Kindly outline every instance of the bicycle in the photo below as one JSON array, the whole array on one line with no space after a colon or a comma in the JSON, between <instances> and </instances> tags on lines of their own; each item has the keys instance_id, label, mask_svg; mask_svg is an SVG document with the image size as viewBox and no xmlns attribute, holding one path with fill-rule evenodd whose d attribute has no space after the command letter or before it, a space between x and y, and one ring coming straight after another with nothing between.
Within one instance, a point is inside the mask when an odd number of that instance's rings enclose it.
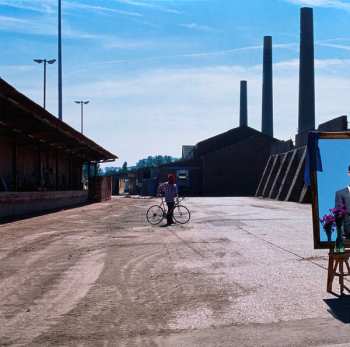
<instances>
[{"instance_id":1,"label":"bicycle","mask_svg":"<svg viewBox=\"0 0 350 347\"><path fill-rule=\"evenodd\" d=\"M150 207L147 211L146 216L148 222L153 225L158 225L162 220L166 218L167 214L167 209L165 205L164 198L161 198L161 205L154 205ZM173 218L175 222L181 224L187 224L190 220L191 214L187 207L179 204L184 199L178 198L175 205L173 212Z\"/></svg>"}]
</instances>

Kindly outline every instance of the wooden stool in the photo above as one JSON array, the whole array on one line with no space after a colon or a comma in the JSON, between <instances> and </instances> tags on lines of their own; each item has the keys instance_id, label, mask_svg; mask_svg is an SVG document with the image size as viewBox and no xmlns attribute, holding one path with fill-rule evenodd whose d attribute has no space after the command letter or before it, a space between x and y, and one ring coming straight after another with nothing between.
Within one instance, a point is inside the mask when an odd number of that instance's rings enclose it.
<instances>
[{"instance_id":1,"label":"wooden stool","mask_svg":"<svg viewBox=\"0 0 350 347\"><path fill-rule=\"evenodd\" d=\"M339 276L339 281L341 296L345 288L350 293L350 289L344 285L344 276L350 276L350 267L349 265L350 251L346 251L343 253L336 253L332 250L330 250L329 257L328 269L327 288L327 292L333 293L332 288L333 281L335 276ZM344 263L348 272L344 273ZM339 271L337 273L337 267Z\"/></svg>"}]
</instances>

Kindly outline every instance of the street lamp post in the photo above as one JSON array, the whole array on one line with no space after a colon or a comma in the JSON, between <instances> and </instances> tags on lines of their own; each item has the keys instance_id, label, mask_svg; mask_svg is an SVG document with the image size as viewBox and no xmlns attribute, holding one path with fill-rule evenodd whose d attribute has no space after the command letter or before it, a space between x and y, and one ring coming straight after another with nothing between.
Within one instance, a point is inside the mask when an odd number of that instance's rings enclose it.
<instances>
[{"instance_id":1,"label":"street lamp post","mask_svg":"<svg viewBox=\"0 0 350 347\"><path fill-rule=\"evenodd\" d=\"M58 0L58 117L61 121L63 120L62 113L62 12L62 5L61 0Z\"/></svg>"},{"instance_id":2,"label":"street lamp post","mask_svg":"<svg viewBox=\"0 0 350 347\"><path fill-rule=\"evenodd\" d=\"M89 103L91 101L86 100L88 101L84 101L82 100L80 101L75 101L76 104L80 104L81 106L81 132L83 135L83 106Z\"/></svg>"},{"instance_id":3,"label":"street lamp post","mask_svg":"<svg viewBox=\"0 0 350 347\"><path fill-rule=\"evenodd\" d=\"M44 76L43 87L44 91L43 100L43 106L45 110L46 108L46 64L50 64L50 65L55 63L57 61L54 59L49 60L43 59L34 59L34 63L35 62L39 64L45 63L44 64Z\"/></svg>"}]
</instances>

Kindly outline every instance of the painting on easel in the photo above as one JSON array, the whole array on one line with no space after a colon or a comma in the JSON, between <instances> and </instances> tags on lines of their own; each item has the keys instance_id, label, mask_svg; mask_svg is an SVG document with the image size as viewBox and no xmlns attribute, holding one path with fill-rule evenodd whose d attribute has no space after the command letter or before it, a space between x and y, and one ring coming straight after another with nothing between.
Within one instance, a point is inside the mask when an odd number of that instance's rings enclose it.
<instances>
[{"instance_id":1,"label":"painting on easel","mask_svg":"<svg viewBox=\"0 0 350 347\"><path fill-rule=\"evenodd\" d=\"M311 183L313 215L314 243L314 248L319 249L326 248L331 249L335 248L337 252L343 252L345 248L350 248L350 132L315 132L309 134L308 154L305 166L305 181Z\"/></svg>"}]
</instances>

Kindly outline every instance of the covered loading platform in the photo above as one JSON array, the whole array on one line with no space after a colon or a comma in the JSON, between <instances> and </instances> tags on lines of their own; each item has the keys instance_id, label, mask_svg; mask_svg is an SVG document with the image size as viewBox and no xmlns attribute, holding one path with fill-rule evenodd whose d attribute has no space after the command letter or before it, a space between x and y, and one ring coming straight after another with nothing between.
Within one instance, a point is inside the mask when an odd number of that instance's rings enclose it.
<instances>
[{"instance_id":1,"label":"covered loading platform","mask_svg":"<svg viewBox=\"0 0 350 347\"><path fill-rule=\"evenodd\" d=\"M84 189L83 174L84 163L90 178L96 175L96 167L98 163L115 160L117 157L51 114L15 89L0 78L0 218L59 208L88 201L88 191ZM90 184L95 180L90 179L89 186L94 187Z\"/></svg>"}]
</instances>

